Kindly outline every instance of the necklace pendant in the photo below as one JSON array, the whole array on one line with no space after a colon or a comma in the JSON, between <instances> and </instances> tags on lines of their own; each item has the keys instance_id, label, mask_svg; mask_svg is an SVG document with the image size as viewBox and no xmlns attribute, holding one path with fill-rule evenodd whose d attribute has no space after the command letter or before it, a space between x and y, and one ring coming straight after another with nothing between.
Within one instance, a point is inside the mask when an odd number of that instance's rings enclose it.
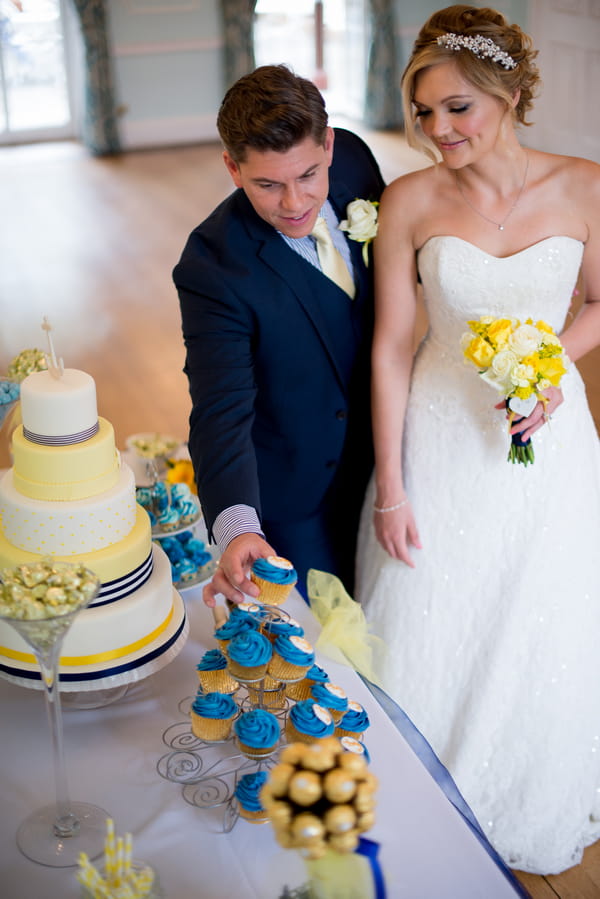
<instances>
[{"instance_id":1,"label":"necklace pendant","mask_svg":"<svg viewBox=\"0 0 600 899\"><path fill-rule=\"evenodd\" d=\"M504 225L500 224L499 226L498 224L498 229L499 231L503 231L504 229Z\"/></svg>"}]
</instances>

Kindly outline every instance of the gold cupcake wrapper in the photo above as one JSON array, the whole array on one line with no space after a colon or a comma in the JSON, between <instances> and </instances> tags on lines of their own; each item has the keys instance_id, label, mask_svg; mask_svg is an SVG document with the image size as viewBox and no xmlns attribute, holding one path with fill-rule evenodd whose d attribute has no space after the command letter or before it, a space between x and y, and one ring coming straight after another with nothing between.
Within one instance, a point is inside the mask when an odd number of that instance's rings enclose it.
<instances>
[{"instance_id":1,"label":"gold cupcake wrapper","mask_svg":"<svg viewBox=\"0 0 600 899\"><path fill-rule=\"evenodd\" d=\"M269 819L268 813L264 810L256 811L250 811L244 808L238 801L238 808L240 817L250 822L261 823L267 822Z\"/></svg>"},{"instance_id":2,"label":"gold cupcake wrapper","mask_svg":"<svg viewBox=\"0 0 600 899\"><path fill-rule=\"evenodd\" d=\"M274 584L257 576L251 571L251 579L260 589L259 601L266 604L276 606L282 604L287 598L295 584Z\"/></svg>"},{"instance_id":3,"label":"gold cupcake wrapper","mask_svg":"<svg viewBox=\"0 0 600 899\"><path fill-rule=\"evenodd\" d=\"M311 691L313 682L305 679L294 683L290 683L286 685L286 695L295 701L302 701L311 698Z\"/></svg>"},{"instance_id":4,"label":"gold cupcake wrapper","mask_svg":"<svg viewBox=\"0 0 600 899\"><path fill-rule=\"evenodd\" d=\"M267 668L267 663L252 667L246 667L239 664L229 658L228 663L229 672L233 677L242 681L246 680L250 681L262 679L265 676Z\"/></svg>"},{"instance_id":5,"label":"gold cupcake wrapper","mask_svg":"<svg viewBox=\"0 0 600 899\"><path fill-rule=\"evenodd\" d=\"M364 731L357 732L338 727L336 726L334 733L334 736L341 738L345 736L351 737L359 741L363 740Z\"/></svg>"},{"instance_id":6,"label":"gold cupcake wrapper","mask_svg":"<svg viewBox=\"0 0 600 899\"><path fill-rule=\"evenodd\" d=\"M237 743L239 748L242 753L248 757L253 758L263 758L273 753L277 746L277 740L273 745L265 747L259 747L259 748L250 746L242 742L238 736Z\"/></svg>"},{"instance_id":7,"label":"gold cupcake wrapper","mask_svg":"<svg viewBox=\"0 0 600 899\"><path fill-rule=\"evenodd\" d=\"M300 742L309 744L320 741L323 737L306 734L297 729L289 717L286 722L285 729L286 736L289 743Z\"/></svg>"},{"instance_id":8,"label":"gold cupcake wrapper","mask_svg":"<svg viewBox=\"0 0 600 899\"><path fill-rule=\"evenodd\" d=\"M239 684L229 673L227 669L216 669L218 670L207 671L197 670L198 678L204 692L218 692L228 694L235 692L238 688Z\"/></svg>"},{"instance_id":9,"label":"gold cupcake wrapper","mask_svg":"<svg viewBox=\"0 0 600 899\"><path fill-rule=\"evenodd\" d=\"M229 718L223 719L209 718L203 717L192 710L191 715L191 724L192 732L200 739L209 742L213 742L226 740L230 735L233 720L235 713Z\"/></svg>"},{"instance_id":10,"label":"gold cupcake wrapper","mask_svg":"<svg viewBox=\"0 0 600 899\"><path fill-rule=\"evenodd\" d=\"M298 666L287 661L277 654L274 654L271 659L268 665L268 673L274 678L282 680L296 680L302 678L307 672L311 666L310 664L303 666Z\"/></svg>"}]
</instances>

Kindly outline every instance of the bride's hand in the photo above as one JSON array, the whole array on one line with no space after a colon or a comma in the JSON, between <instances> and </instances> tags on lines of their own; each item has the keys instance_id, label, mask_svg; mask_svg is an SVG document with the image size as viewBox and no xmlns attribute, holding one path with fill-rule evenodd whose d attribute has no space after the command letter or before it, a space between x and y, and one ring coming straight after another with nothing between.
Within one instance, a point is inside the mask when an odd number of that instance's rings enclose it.
<instances>
[{"instance_id":1,"label":"bride's hand","mask_svg":"<svg viewBox=\"0 0 600 899\"><path fill-rule=\"evenodd\" d=\"M553 413L564 400L563 394L560 388L551 385L542 392L547 398L547 403L538 402L531 413L528 417L515 420L513 425L510 430L510 435L519 433L523 441L526 441L550 419ZM504 408L505 404L503 400L502 402L496 405L496 408Z\"/></svg>"},{"instance_id":2,"label":"bride's hand","mask_svg":"<svg viewBox=\"0 0 600 899\"><path fill-rule=\"evenodd\" d=\"M415 567L409 551L409 545L421 550L421 545L416 525L410 504L406 503L399 508L383 512L374 512L373 518L376 537L383 548L390 556L404 562L410 567Z\"/></svg>"}]
</instances>

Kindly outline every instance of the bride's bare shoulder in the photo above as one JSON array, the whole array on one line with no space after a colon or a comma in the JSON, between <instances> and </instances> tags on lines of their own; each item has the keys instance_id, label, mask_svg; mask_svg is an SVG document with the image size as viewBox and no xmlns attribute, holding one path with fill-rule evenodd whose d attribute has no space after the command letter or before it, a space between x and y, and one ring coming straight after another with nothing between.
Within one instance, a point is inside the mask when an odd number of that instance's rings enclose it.
<instances>
[{"instance_id":1,"label":"bride's bare shoulder","mask_svg":"<svg viewBox=\"0 0 600 899\"><path fill-rule=\"evenodd\" d=\"M403 175L392 181L384 190L381 200L382 210L393 210L398 207L404 207L409 203L411 208L419 208L430 203L432 198L438 194L448 180L448 174L444 165L433 165Z\"/></svg>"}]
</instances>

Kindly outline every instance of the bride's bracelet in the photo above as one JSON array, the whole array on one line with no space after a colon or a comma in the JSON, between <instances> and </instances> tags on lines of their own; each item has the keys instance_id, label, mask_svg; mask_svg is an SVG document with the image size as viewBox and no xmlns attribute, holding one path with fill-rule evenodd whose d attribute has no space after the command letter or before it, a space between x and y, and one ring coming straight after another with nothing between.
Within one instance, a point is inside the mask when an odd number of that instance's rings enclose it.
<instances>
[{"instance_id":1,"label":"bride's bracelet","mask_svg":"<svg viewBox=\"0 0 600 899\"><path fill-rule=\"evenodd\" d=\"M399 503L391 506L383 507L377 507L375 504L373 507L374 512L379 513L384 513L394 511L399 509L403 507L409 503L408 499L404 499Z\"/></svg>"}]
</instances>

